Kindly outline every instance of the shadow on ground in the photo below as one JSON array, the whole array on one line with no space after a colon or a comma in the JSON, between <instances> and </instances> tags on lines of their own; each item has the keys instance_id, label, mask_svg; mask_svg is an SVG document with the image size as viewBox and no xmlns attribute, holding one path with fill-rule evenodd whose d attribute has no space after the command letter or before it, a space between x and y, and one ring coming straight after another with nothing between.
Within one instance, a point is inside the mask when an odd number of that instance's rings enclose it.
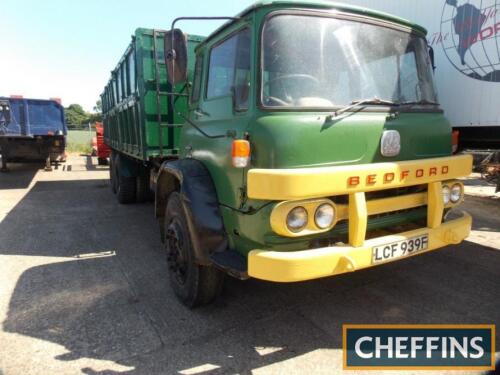
<instances>
[{"instance_id":1,"label":"shadow on ground","mask_svg":"<svg viewBox=\"0 0 500 375\"><path fill-rule=\"evenodd\" d=\"M465 186L472 186L489 187L493 187L496 185L492 182L490 182L485 179L481 177L481 175L477 173L461 180Z\"/></svg>"},{"instance_id":2,"label":"shadow on ground","mask_svg":"<svg viewBox=\"0 0 500 375\"><path fill-rule=\"evenodd\" d=\"M467 196L466 201L467 205L466 209L468 213L472 215L473 219L472 226L472 230L492 232L500 232L500 200L476 197L477 196Z\"/></svg>"},{"instance_id":3,"label":"shadow on ground","mask_svg":"<svg viewBox=\"0 0 500 375\"><path fill-rule=\"evenodd\" d=\"M8 172L0 172L0 190L9 189L25 189L29 186L38 170L45 168L44 167L44 163L8 163Z\"/></svg>"},{"instance_id":4,"label":"shadow on ground","mask_svg":"<svg viewBox=\"0 0 500 375\"><path fill-rule=\"evenodd\" d=\"M142 374L173 373L210 364L212 368L198 373L249 373L255 369L313 354L320 349L341 349L341 324L346 323L499 323L498 277L500 258L497 250L467 242L462 245L395 263L338 277L297 284L275 284L252 280L244 282L228 278L222 297L211 306L189 311L178 303L168 285L165 263L151 204L123 206L117 204L105 180L37 182L31 190L0 224L0 255L59 257L63 259L26 270L17 281L9 303L8 314L3 324L4 331L48 341L64 346L68 352L55 358L60 361L74 361L82 357L109 360L134 369L127 373ZM302 364L304 372L314 372L321 363ZM81 368L82 373L97 374L92 368ZM111 370L98 373L112 374Z\"/></svg>"}]
</instances>

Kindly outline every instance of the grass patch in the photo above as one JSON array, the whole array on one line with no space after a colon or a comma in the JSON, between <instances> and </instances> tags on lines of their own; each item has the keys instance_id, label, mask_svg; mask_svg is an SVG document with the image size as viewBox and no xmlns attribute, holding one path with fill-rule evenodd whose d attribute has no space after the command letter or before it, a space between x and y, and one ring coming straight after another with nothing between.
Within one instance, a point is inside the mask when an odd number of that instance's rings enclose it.
<instances>
[{"instance_id":1,"label":"grass patch","mask_svg":"<svg viewBox=\"0 0 500 375\"><path fill-rule=\"evenodd\" d=\"M92 139L95 135L95 132L90 132L86 130L69 130L67 136L67 146L66 148L68 152L83 153L91 153L92 149L91 144Z\"/></svg>"},{"instance_id":2,"label":"grass patch","mask_svg":"<svg viewBox=\"0 0 500 375\"><path fill-rule=\"evenodd\" d=\"M90 154L92 151L91 147L90 145L74 144L68 144L66 148L66 151L72 153Z\"/></svg>"}]
</instances>

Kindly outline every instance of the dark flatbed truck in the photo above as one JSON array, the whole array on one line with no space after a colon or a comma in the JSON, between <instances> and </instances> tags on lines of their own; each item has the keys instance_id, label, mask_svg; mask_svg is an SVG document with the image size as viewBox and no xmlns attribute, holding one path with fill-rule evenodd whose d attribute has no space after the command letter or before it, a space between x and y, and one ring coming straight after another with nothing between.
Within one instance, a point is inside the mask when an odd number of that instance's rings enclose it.
<instances>
[{"instance_id":1,"label":"dark flatbed truck","mask_svg":"<svg viewBox=\"0 0 500 375\"><path fill-rule=\"evenodd\" d=\"M46 161L45 169L48 171L52 170L52 164L65 160L65 152L67 129L64 116L64 110L60 103L56 100L30 99L19 97L0 97L0 145L2 160L1 171L7 171L7 162Z\"/></svg>"},{"instance_id":2,"label":"dark flatbed truck","mask_svg":"<svg viewBox=\"0 0 500 375\"><path fill-rule=\"evenodd\" d=\"M263 1L249 7L204 39L186 34L175 28L167 32L139 28L102 96L106 139L111 148L111 186L122 204L143 200L151 187L172 287L182 302L191 307L212 301L219 293L225 273L243 279L251 277L278 282L296 282L351 272L460 243L470 233L471 216L456 209L463 199L463 185L457 178L470 174L473 160L469 155L452 155L451 127L437 102L425 29L400 18L362 8L317 1Z\"/></svg>"}]
</instances>

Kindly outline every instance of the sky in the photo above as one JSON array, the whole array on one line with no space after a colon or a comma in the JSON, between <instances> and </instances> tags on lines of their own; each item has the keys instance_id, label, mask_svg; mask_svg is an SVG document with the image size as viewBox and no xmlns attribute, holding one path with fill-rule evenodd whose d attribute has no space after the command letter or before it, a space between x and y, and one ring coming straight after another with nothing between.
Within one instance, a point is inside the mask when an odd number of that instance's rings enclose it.
<instances>
[{"instance_id":1,"label":"sky","mask_svg":"<svg viewBox=\"0 0 500 375\"><path fill-rule=\"evenodd\" d=\"M74 103L81 104L85 110L92 111L109 77L129 43L134 30L138 27L169 29L173 19L182 16L233 16L254 2L253 0L179 0L8 0L2 0L0 7L0 96L22 95L26 98L61 98L64 106ZM177 24L186 33L208 35L221 23L216 21L185 21Z\"/></svg>"}]
</instances>

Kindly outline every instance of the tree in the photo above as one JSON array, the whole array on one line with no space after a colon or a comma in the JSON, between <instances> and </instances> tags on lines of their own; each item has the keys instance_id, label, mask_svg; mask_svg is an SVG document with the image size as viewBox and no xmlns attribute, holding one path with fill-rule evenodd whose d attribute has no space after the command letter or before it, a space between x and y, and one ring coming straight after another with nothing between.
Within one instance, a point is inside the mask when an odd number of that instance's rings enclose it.
<instances>
[{"instance_id":1,"label":"tree","mask_svg":"<svg viewBox=\"0 0 500 375\"><path fill-rule=\"evenodd\" d=\"M93 109L95 113L90 113L85 111L81 105L77 104L70 104L65 110L65 116L66 124L70 125L86 125L89 123L99 122L102 121L102 107L101 102L99 99Z\"/></svg>"},{"instance_id":2,"label":"tree","mask_svg":"<svg viewBox=\"0 0 500 375\"><path fill-rule=\"evenodd\" d=\"M82 125L88 122L88 115L84 110L81 105L77 104L71 104L66 108L65 109L65 119L67 124L70 125Z\"/></svg>"},{"instance_id":3,"label":"tree","mask_svg":"<svg viewBox=\"0 0 500 375\"><path fill-rule=\"evenodd\" d=\"M100 113L93 113L89 115L89 119L88 122L93 123L98 122L102 122L102 114Z\"/></svg>"},{"instance_id":4,"label":"tree","mask_svg":"<svg viewBox=\"0 0 500 375\"><path fill-rule=\"evenodd\" d=\"M101 100L97 100L95 106L93 108L94 112L100 112L98 113L102 112L102 104Z\"/></svg>"},{"instance_id":5,"label":"tree","mask_svg":"<svg viewBox=\"0 0 500 375\"><path fill-rule=\"evenodd\" d=\"M95 113L90 114L90 122L101 122L102 120L102 104L101 100L97 100L95 105L93 108L93 109Z\"/></svg>"}]
</instances>

